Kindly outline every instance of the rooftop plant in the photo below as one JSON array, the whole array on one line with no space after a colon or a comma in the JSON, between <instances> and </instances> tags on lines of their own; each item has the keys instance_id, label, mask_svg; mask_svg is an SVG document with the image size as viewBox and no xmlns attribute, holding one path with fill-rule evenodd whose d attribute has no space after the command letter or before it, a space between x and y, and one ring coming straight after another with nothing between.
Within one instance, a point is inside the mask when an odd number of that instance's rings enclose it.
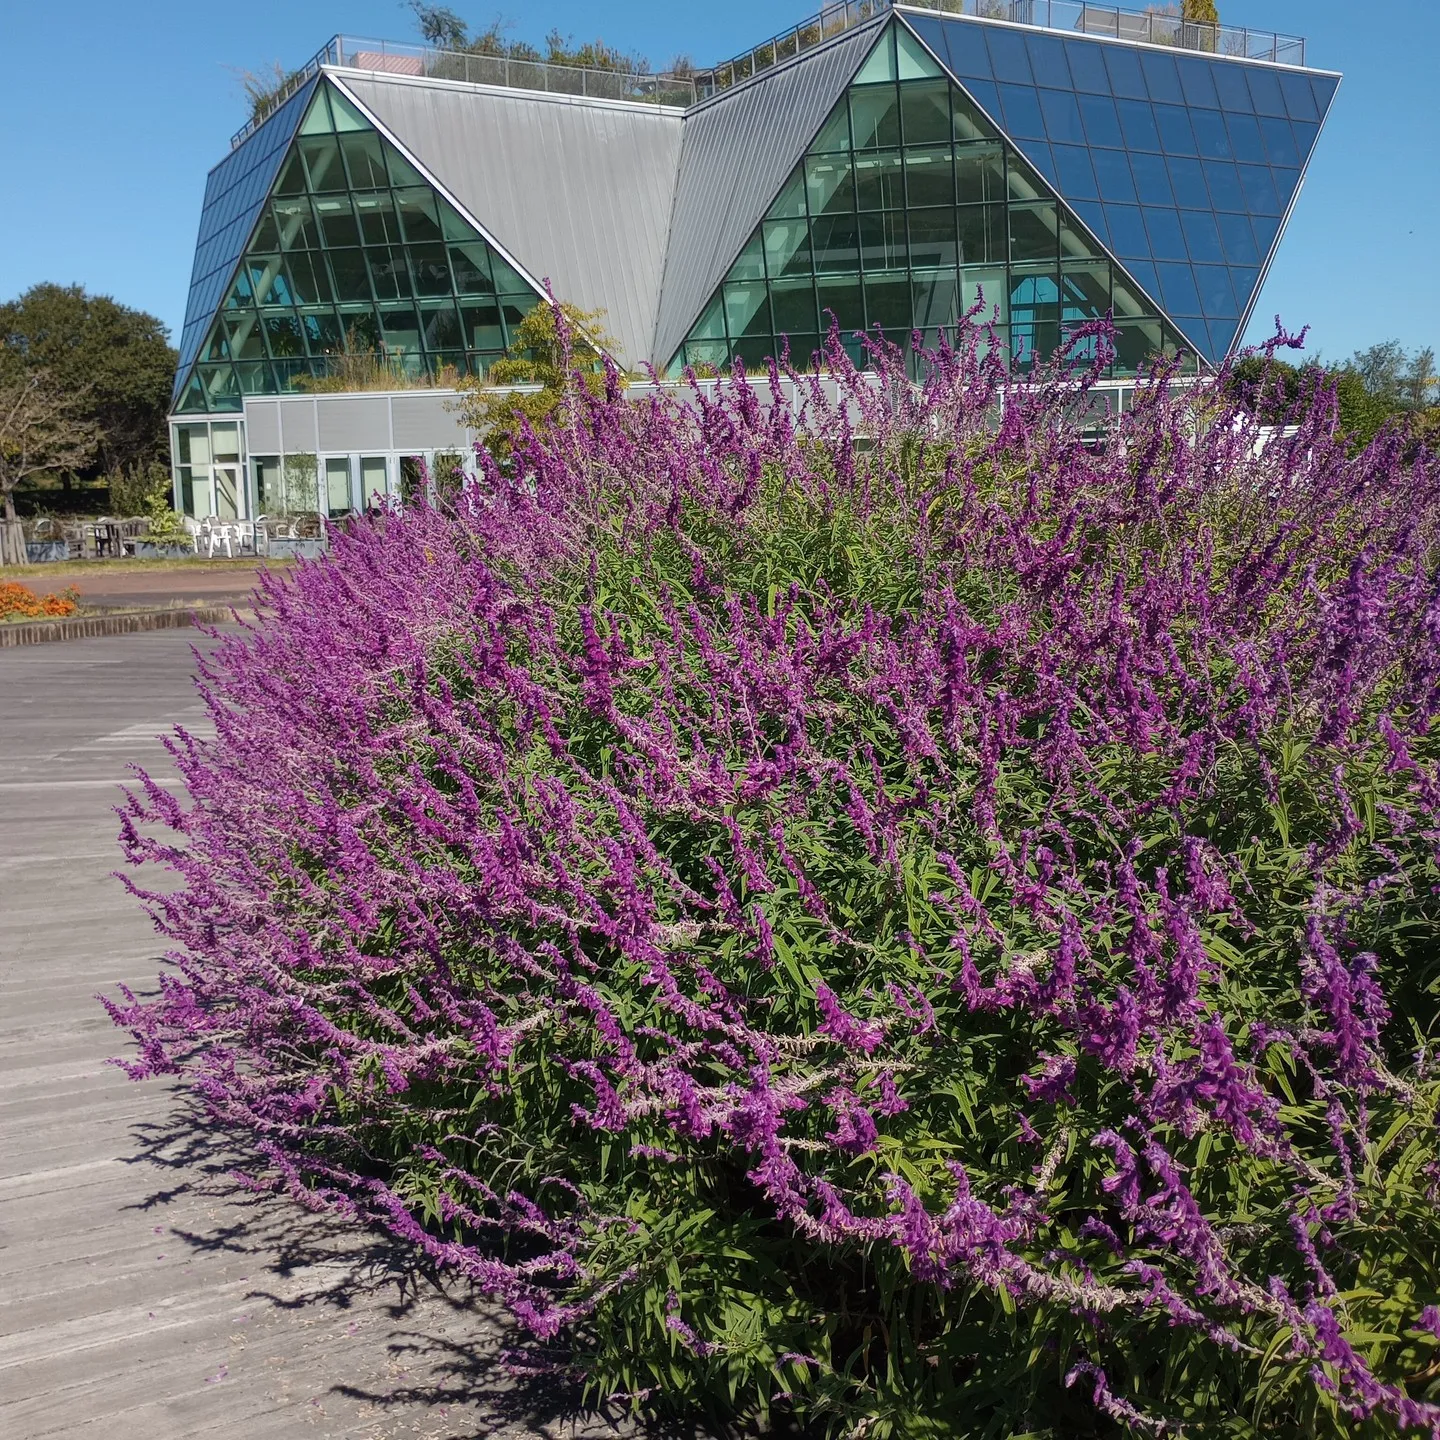
<instances>
[{"instance_id":1,"label":"rooftop plant","mask_svg":"<svg viewBox=\"0 0 1440 1440\"><path fill-rule=\"evenodd\" d=\"M1087 420L1090 377L1064 368L1016 388L983 333L965 327L913 389L892 349L861 376L832 335L829 377L795 377L796 407L740 373L683 401L574 386L544 432L521 432L504 469L480 452L480 483L443 510L418 508L337 534L332 558L265 581L266 612L202 663L217 740L174 740L189 799L144 779L122 812L128 860L168 873L139 892L175 949L158 997L111 1006L138 1044L132 1074L182 1073L216 1121L249 1135L260 1155L250 1183L391 1231L506 1306L530 1339L516 1367L560 1369L637 1408L761 1418L776 1407L850 1434L1270 1436L1440 1434L1440 1146L1436 1132L1440 467L1387 432L1352 457L1330 402L1306 401L1295 436L1268 440L1224 385L1173 386L1162 372L1104 435Z\"/></svg>"}]
</instances>

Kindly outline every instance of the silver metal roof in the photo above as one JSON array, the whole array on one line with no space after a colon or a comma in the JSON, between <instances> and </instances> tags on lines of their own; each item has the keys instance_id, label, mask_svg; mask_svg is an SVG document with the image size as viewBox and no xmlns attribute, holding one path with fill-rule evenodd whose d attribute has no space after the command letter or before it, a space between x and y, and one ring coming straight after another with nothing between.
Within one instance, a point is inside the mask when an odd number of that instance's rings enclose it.
<instances>
[{"instance_id":1,"label":"silver metal roof","mask_svg":"<svg viewBox=\"0 0 1440 1440\"><path fill-rule=\"evenodd\" d=\"M686 112L684 140L653 348L654 363L660 367L668 362L862 62L889 16L884 12L875 21Z\"/></svg>"},{"instance_id":2,"label":"silver metal roof","mask_svg":"<svg viewBox=\"0 0 1440 1440\"><path fill-rule=\"evenodd\" d=\"M619 362L630 367L650 358L665 259L666 241L681 150L683 110L653 105L582 100L343 69L334 75L536 280L549 279L557 296L586 309L604 309L604 327L617 343Z\"/></svg>"}]
</instances>

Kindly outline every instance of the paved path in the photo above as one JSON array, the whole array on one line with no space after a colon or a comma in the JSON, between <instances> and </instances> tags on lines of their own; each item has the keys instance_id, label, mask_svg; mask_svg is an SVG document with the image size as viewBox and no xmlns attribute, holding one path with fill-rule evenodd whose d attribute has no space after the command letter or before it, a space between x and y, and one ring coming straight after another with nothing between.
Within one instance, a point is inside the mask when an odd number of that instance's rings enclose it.
<instances>
[{"instance_id":1,"label":"paved path","mask_svg":"<svg viewBox=\"0 0 1440 1440\"><path fill-rule=\"evenodd\" d=\"M185 562L172 569L150 568L126 568L123 563L96 561L75 567L73 580L69 574L39 577L26 582L36 589L58 588L72 582L86 605L124 607L163 606L200 601L210 604L245 601L255 588L258 567L209 566L203 562Z\"/></svg>"},{"instance_id":2,"label":"paved path","mask_svg":"<svg viewBox=\"0 0 1440 1440\"><path fill-rule=\"evenodd\" d=\"M179 1440L183 1437L442 1437L574 1433L555 1417L553 1396L517 1393L494 1371L501 1327L406 1269L405 1257L376 1236L355 1234L276 1199L238 1199L223 1178L232 1159L203 1127L189 1124L177 1094L162 1081L136 1085L104 1062L125 1045L92 996L122 980L149 990L160 964L150 924L108 875L118 864L112 806L128 762L160 763L156 734L178 720L197 730L204 721L191 684L193 632L170 631L0 652L0 1436L13 1440L94 1435L109 1440Z\"/></svg>"}]
</instances>

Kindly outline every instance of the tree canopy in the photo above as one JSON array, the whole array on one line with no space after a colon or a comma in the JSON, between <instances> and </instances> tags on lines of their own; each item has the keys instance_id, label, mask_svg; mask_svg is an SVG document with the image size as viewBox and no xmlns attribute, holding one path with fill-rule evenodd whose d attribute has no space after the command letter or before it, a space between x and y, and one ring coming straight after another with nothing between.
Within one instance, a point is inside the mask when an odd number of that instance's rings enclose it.
<instances>
[{"instance_id":1,"label":"tree canopy","mask_svg":"<svg viewBox=\"0 0 1440 1440\"><path fill-rule=\"evenodd\" d=\"M97 429L98 442L84 472L106 474L163 460L167 453L166 418L177 358L164 324L151 314L121 304L108 296L88 294L82 286L41 283L0 307L0 371L44 374L52 388L75 397L77 413Z\"/></svg>"}]
</instances>

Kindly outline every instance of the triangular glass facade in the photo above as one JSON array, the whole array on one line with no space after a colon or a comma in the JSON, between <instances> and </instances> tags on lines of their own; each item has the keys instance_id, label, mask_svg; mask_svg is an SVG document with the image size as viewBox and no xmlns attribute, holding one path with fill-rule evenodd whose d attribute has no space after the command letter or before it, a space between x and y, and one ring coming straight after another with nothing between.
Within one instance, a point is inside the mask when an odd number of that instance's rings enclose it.
<instances>
[{"instance_id":1,"label":"triangular glass facade","mask_svg":"<svg viewBox=\"0 0 1440 1440\"><path fill-rule=\"evenodd\" d=\"M939 328L951 326L979 297L998 310L997 333L1019 369L1049 357L1069 328L1114 311L1117 328L1116 374L1134 374L1157 352L1189 349L1135 280L1112 262L1035 168L1019 155L903 25L889 25L688 335L672 364L724 365L737 356L752 368L779 351L786 336L795 363L804 363L819 346L831 311L845 336L879 327L904 348L916 329L933 345Z\"/></svg>"},{"instance_id":2,"label":"triangular glass facade","mask_svg":"<svg viewBox=\"0 0 1440 1440\"><path fill-rule=\"evenodd\" d=\"M178 391L180 412L236 411L244 395L285 393L304 375L325 375L335 355L347 350L380 353L403 374L416 376L449 368L461 374L481 374L505 351L513 328L540 296L334 85L323 81L314 92L291 145L271 170L242 256L221 285L222 299Z\"/></svg>"},{"instance_id":3,"label":"triangular glass facade","mask_svg":"<svg viewBox=\"0 0 1440 1440\"><path fill-rule=\"evenodd\" d=\"M957 18L912 14L907 20L1005 133L1210 361L1219 364L1238 338L1339 81L1335 76L1152 46L1131 46Z\"/></svg>"}]
</instances>

